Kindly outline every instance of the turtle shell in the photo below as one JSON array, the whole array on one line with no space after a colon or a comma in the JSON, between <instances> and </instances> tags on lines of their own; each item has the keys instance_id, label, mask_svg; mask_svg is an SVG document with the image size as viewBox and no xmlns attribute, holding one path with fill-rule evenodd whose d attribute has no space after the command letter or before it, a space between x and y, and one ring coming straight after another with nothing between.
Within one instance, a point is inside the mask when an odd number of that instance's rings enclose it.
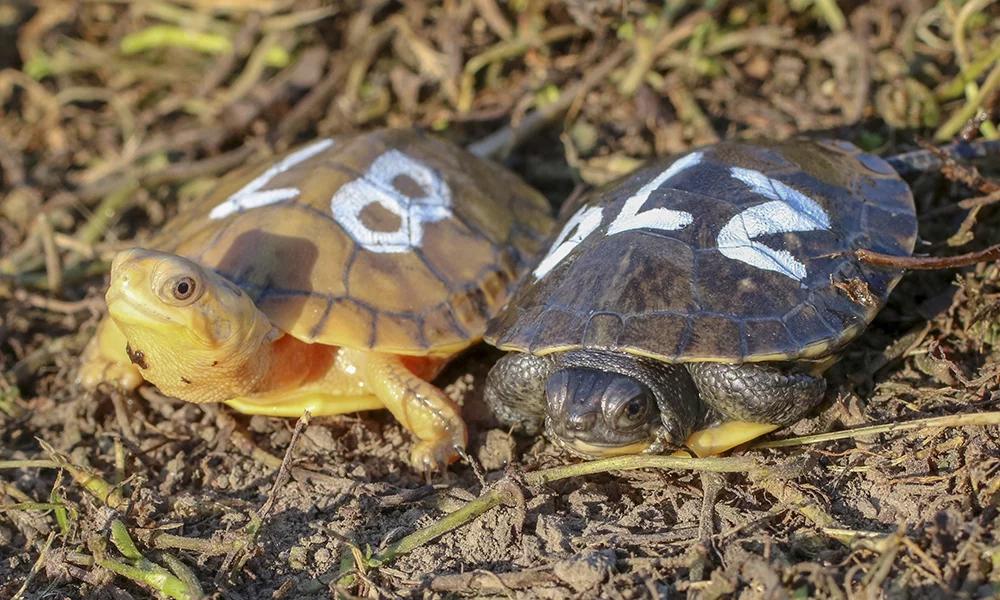
<instances>
[{"instance_id":1,"label":"turtle shell","mask_svg":"<svg viewBox=\"0 0 1000 600\"><path fill-rule=\"evenodd\" d=\"M543 354L579 348L596 348L626 352L669 362L713 361L730 363L822 358L860 333L883 305L902 272L860 264L851 251L862 248L895 255L911 255L918 227L912 195L907 185L885 161L843 141L794 141L752 143L726 142L698 149L674 159L659 160L583 197L568 210L565 226L505 309L490 324L485 339L502 349Z\"/></svg>"},{"instance_id":2,"label":"turtle shell","mask_svg":"<svg viewBox=\"0 0 1000 600\"><path fill-rule=\"evenodd\" d=\"M245 290L277 327L304 341L410 355L450 354L481 338L486 322L506 300L513 283L542 248L553 224L546 199L507 170L440 139L408 130L381 130L373 132L318 140L262 164L243 169L224 178L208 196L183 208L150 244L153 248L178 254L215 270Z\"/></svg>"}]
</instances>

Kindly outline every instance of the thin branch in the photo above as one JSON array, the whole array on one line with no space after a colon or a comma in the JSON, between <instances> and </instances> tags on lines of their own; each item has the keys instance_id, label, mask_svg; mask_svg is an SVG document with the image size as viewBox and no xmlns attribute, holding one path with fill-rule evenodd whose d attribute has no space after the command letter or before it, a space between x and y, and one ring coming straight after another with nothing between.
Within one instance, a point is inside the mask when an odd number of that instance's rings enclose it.
<instances>
[{"instance_id":1,"label":"thin branch","mask_svg":"<svg viewBox=\"0 0 1000 600\"><path fill-rule=\"evenodd\" d=\"M889 255L865 249L854 250L855 257L862 262L877 266L913 270L937 270L969 266L984 262L990 262L1000 259L1000 243L980 251L947 257L921 257Z\"/></svg>"}]
</instances>

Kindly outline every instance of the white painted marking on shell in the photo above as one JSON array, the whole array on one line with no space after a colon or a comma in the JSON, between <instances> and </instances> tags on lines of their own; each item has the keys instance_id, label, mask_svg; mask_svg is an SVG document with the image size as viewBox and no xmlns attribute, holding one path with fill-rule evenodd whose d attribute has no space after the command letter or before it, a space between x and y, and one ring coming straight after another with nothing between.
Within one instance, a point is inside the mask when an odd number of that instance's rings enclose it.
<instances>
[{"instance_id":1,"label":"white painted marking on shell","mask_svg":"<svg viewBox=\"0 0 1000 600\"><path fill-rule=\"evenodd\" d=\"M367 250L380 253L395 253L408 251L421 245L424 224L442 220L451 216L451 191L446 182L432 169L397 150L389 150L375 159L363 176L342 186L331 198L331 210L335 219L356 242ZM361 219L362 210L374 203L399 217L400 225L395 231L375 231L366 226ZM395 187L394 180L402 175L413 180L424 191L424 196L415 198L405 195Z\"/></svg>"},{"instance_id":2,"label":"white painted marking on shell","mask_svg":"<svg viewBox=\"0 0 1000 600\"><path fill-rule=\"evenodd\" d=\"M608 236L631 230L646 228L670 231L682 229L693 221L692 213L664 208L651 209L641 213L639 211L649 198L651 194L676 175L700 163L703 157L703 152L694 152L677 160L661 173L643 186L625 202L620 213L607 229Z\"/></svg>"},{"instance_id":3,"label":"white painted marking on shell","mask_svg":"<svg viewBox=\"0 0 1000 600\"><path fill-rule=\"evenodd\" d=\"M643 228L671 231L682 229L691 223L693 219L691 213L661 207L639 212L654 191L658 190L669 180L680 173L700 163L704 154L699 151L680 158L627 199L616 218L608 227L607 236ZM553 244L549 252L533 272L535 279L539 279L547 274L600 225L603 217L603 209L598 207L585 207L577 211L566 224Z\"/></svg>"},{"instance_id":4,"label":"white painted marking on shell","mask_svg":"<svg viewBox=\"0 0 1000 600\"><path fill-rule=\"evenodd\" d=\"M553 243L549 252L533 271L534 279L540 279L546 275L571 252L574 248L591 234L601 223L603 216L603 209L599 207L583 207L574 214L565 225Z\"/></svg>"},{"instance_id":5,"label":"white painted marking on shell","mask_svg":"<svg viewBox=\"0 0 1000 600\"><path fill-rule=\"evenodd\" d=\"M777 272L799 282L807 276L806 266L785 250L771 248L753 239L762 235L830 229L829 215L819 204L809 197L777 180L768 177L758 171L731 166L730 171L732 176L748 185L752 191L772 200L749 208L731 218L721 230L717 238L717 247L724 256L740 261L757 268Z\"/></svg>"},{"instance_id":6,"label":"white painted marking on shell","mask_svg":"<svg viewBox=\"0 0 1000 600\"><path fill-rule=\"evenodd\" d=\"M334 144L333 139L322 139L291 153L218 205L209 213L209 218L215 220L226 217L234 213L261 207L279 202L296 198L301 193L298 188L282 188L261 191L273 178L302 162L322 152Z\"/></svg>"}]
</instances>

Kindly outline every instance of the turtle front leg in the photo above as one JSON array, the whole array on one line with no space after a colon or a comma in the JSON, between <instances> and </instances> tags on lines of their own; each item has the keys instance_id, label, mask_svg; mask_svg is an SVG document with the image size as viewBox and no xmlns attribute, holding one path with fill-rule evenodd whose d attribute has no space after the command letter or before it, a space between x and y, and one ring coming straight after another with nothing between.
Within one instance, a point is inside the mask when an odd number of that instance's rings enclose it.
<instances>
[{"instance_id":1,"label":"turtle front leg","mask_svg":"<svg viewBox=\"0 0 1000 600\"><path fill-rule=\"evenodd\" d=\"M111 319L105 318L99 324L93 338L91 338L84 350L77 376L77 382L87 389L95 389L100 383L112 383L118 385L127 391L132 391L144 381L140 370L144 363L144 358L141 353L132 353L131 357L127 349L128 343L124 335Z\"/></svg>"},{"instance_id":2,"label":"turtle front leg","mask_svg":"<svg viewBox=\"0 0 1000 600\"><path fill-rule=\"evenodd\" d=\"M340 368L348 372L354 371L372 395L377 397L394 416L418 439L411 453L411 463L419 470L434 470L453 462L458 456L458 450L464 449L467 443L467 428L461 416L459 407L448 398L439 388L419 377L406 367L404 357L367 351L342 348L338 360Z\"/></svg>"},{"instance_id":3,"label":"turtle front leg","mask_svg":"<svg viewBox=\"0 0 1000 600\"><path fill-rule=\"evenodd\" d=\"M491 369L486 379L484 394L484 399L496 417L503 423L531 435L535 435L543 431L546 414L546 384L555 367L555 362L551 357L533 355L528 353L513 352L501 357Z\"/></svg>"},{"instance_id":4,"label":"turtle front leg","mask_svg":"<svg viewBox=\"0 0 1000 600\"><path fill-rule=\"evenodd\" d=\"M787 372L775 367L751 363L738 364L692 363L686 365L703 401L723 416L722 424L695 433L688 438L687 446L700 456L718 454L797 420L823 401L826 385L824 377L801 373Z\"/></svg>"}]
</instances>

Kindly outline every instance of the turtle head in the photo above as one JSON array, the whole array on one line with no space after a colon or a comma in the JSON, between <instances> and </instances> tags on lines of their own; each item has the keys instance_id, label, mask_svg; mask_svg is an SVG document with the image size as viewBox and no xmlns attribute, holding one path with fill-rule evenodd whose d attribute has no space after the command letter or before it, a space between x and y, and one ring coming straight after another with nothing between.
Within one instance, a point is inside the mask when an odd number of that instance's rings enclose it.
<instances>
[{"instance_id":1,"label":"turtle head","mask_svg":"<svg viewBox=\"0 0 1000 600\"><path fill-rule=\"evenodd\" d=\"M568 367L554 371L546 383L546 429L549 436L572 452L586 456L609 456L642 452L653 445L664 425L655 395L649 387L636 379L625 374L603 371L585 367Z\"/></svg>"},{"instance_id":2,"label":"turtle head","mask_svg":"<svg viewBox=\"0 0 1000 600\"><path fill-rule=\"evenodd\" d=\"M118 253L112 263L110 284L106 297L110 316L128 340L127 352L131 361L139 367L144 377L165 393L192 402L220 401L251 392L267 374L270 358L268 344L281 335L246 293L220 275L180 256L136 248Z\"/></svg>"}]
</instances>

